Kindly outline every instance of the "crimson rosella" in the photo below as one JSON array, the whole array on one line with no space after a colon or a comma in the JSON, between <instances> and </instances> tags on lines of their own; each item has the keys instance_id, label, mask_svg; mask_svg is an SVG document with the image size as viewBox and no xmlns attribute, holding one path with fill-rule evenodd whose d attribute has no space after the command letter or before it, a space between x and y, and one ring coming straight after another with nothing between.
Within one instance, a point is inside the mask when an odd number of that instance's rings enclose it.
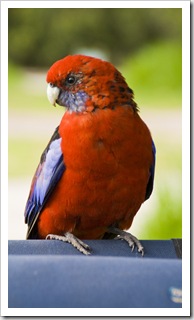
<instances>
[{"instance_id":1,"label":"crimson rosella","mask_svg":"<svg viewBox=\"0 0 194 320\"><path fill-rule=\"evenodd\" d=\"M125 231L131 226L133 219L143 202L149 198L152 192L153 186L155 162L155 147L149 129L139 116L137 106L133 99L133 92L128 86L120 72L111 63L95 58L82 55L73 55L64 58L54 63L49 70L47 76L48 87L47 92L48 98L52 105L64 106L66 111L41 157L40 163L33 178L29 196L25 210L25 221L28 225L27 239L56 239L71 243L75 247L84 254L90 254L90 247L80 239L104 239L109 237L115 237L126 240L132 249L137 246L138 251L144 254L144 248L136 237Z\"/></svg>"}]
</instances>

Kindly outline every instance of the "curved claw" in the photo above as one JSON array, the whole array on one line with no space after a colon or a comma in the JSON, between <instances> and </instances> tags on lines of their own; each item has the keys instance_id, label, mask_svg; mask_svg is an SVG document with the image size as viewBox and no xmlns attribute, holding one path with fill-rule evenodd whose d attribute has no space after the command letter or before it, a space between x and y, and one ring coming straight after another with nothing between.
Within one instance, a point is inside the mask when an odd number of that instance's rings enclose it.
<instances>
[{"instance_id":1,"label":"curved claw","mask_svg":"<svg viewBox=\"0 0 194 320\"><path fill-rule=\"evenodd\" d=\"M47 235L46 239L54 240L58 240L69 243L74 246L77 250L86 255L87 255L91 254L90 249L90 247L85 243L76 237L71 233L70 232L66 232L62 237L61 235L49 234Z\"/></svg>"},{"instance_id":2,"label":"curved claw","mask_svg":"<svg viewBox=\"0 0 194 320\"><path fill-rule=\"evenodd\" d=\"M119 229L115 227L109 227L108 230L110 232L117 235L117 239L116 237L115 239L125 240L131 248L132 253L135 247L136 246L139 253L141 253L143 257L144 255L144 249L141 243L136 237L129 233Z\"/></svg>"}]
</instances>

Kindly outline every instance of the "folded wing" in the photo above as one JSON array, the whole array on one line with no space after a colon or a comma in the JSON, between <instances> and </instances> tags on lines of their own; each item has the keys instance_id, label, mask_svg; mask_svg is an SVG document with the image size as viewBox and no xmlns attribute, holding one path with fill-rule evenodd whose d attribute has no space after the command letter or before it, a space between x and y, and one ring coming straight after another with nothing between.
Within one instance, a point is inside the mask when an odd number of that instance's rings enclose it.
<instances>
[{"instance_id":1,"label":"folded wing","mask_svg":"<svg viewBox=\"0 0 194 320\"><path fill-rule=\"evenodd\" d=\"M65 166L61 149L61 138L58 131L58 127L57 127L52 137L43 153L39 164L32 181L30 192L27 202L24 215L25 217L25 221L28 225L27 239L32 238L35 231L34 227L38 217L47 201L61 177L65 170Z\"/></svg>"}]
</instances>

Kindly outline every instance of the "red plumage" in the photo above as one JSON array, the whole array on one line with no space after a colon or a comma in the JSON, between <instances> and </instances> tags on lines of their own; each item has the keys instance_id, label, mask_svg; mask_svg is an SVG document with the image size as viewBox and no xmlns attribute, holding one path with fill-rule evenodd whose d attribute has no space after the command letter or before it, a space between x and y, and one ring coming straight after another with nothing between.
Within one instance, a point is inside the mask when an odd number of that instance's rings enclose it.
<instances>
[{"instance_id":1,"label":"red plumage","mask_svg":"<svg viewBox=\"0 0 194 320\"><path fill-rule=\"evenodd\" d=\"M128 87L123 77L110 63L97 59L79 55L67 57L55 63L48 72L47 81L56 92L56 102L61 105L67 106L67 110L62 119L57 133L60 138L60 148L65 166L60 178L55 185L52 191L29 224L30 228L28 235L35 234L37 238L45 238L50 233L62 236L68 232L81 239L98 239L103 238L104 234L109 231L109 227L115 227L122 230L130 227L134 217L141 205L150 195L152 190L154 174L155 154L154 145L149 130L138 114L137 107L133 99L133 92ZM32 199L36 185L33 184L29 199ZM27 206L26 213L27 218L30 211Z\"/></svg>"}]
</instances>

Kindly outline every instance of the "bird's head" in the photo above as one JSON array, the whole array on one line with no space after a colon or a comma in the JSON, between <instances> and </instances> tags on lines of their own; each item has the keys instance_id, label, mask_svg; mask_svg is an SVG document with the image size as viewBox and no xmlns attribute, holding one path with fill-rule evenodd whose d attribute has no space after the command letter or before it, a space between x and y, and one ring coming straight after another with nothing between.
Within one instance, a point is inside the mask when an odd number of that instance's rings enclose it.
<instances>
[{"instance_id":1,"label":"bird's head","mask_svg":"<svg viewBox=\"0 0 194 320\"><path fill-rule=\"evenodd\" d=\"M52 105L58 104L67 108L71 112L91 112L97 108L103 109L106 108L114 108L116 105L129 104L134 108L135 104L133 101L133 92L127 85L122 75L111 63L92 57L81 55L74 55L72 56L68 56L54 63L49 70L47 74L47 79L48 85L47 92L48 98Z\"/></svg>"}]
</instances>

